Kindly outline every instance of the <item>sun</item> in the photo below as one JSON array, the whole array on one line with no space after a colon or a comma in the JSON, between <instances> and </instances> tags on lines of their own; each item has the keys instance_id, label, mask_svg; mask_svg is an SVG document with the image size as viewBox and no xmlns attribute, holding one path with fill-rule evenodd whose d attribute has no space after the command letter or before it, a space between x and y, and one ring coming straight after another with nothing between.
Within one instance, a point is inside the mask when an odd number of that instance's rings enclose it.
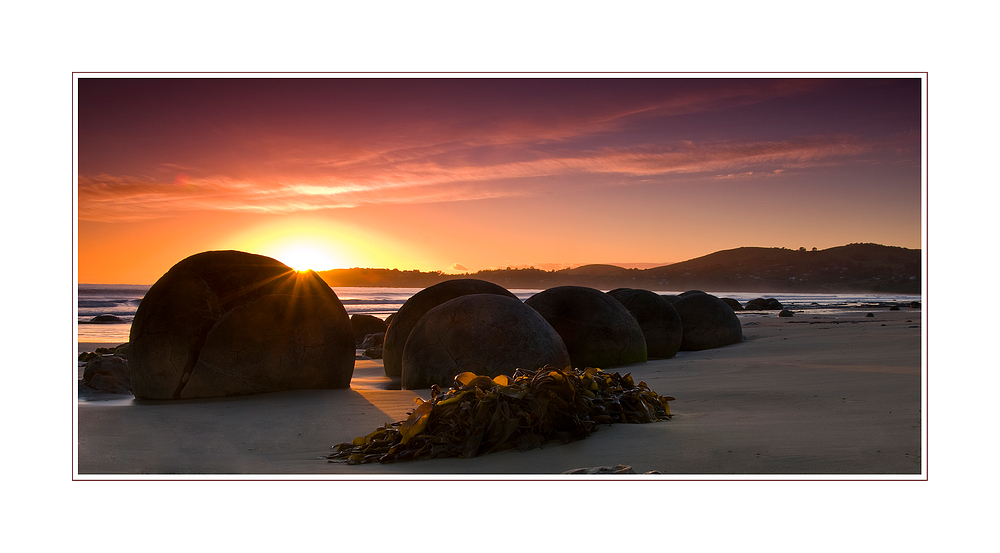
<instances>
[{"instance_id":1,"label":"sun","mask_svg":"<svg viewBox=\"0 0 1000 553\"><path fill-rule=\"evenodd\" d=\"M300 245L287 247L274 256L278 260L299 272L304 272L309 270L318 271L322 271L335 268L336 264L329 255L320 248L314 246Z\"/></svg>"}]
</instances>

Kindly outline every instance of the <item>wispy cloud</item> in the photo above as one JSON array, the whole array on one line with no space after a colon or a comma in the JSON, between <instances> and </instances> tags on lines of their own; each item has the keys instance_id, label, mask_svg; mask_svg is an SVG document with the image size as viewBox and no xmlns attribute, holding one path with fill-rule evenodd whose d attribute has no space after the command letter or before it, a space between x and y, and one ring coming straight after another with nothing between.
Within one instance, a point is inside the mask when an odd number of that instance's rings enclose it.
<instances>
[{"instance_id":1,"label":"wispy cloud","mask_svg":"<svg viewBox=\"0 0 1000 553\"><path fill-rule=\"evenodd\" d=\"M537 179L584 175L610 175L632 177L666 177L683 174L704 174L704 178L717 179L779 174L788 169L802 169L854 162L878 147L852 136L828 136L764 142L732 141L693 142L681 141L672 144L540 152L534 152L531 159L512 160L502 151L486 160L469 161L468 146L457 144L402 156L397 151L374 154L366 162L297 159L289 166L279 166L253 179L228 176L189 176L166 183L135 177L104 175L79 177L79 215L82 220L135 219L153 218L184 211L215 210L276 213L350 207L383 203L409 203L455 201L534 195L542 191ZM294 177L279 178L283 173Z\"/></svg>"}]
</instances>

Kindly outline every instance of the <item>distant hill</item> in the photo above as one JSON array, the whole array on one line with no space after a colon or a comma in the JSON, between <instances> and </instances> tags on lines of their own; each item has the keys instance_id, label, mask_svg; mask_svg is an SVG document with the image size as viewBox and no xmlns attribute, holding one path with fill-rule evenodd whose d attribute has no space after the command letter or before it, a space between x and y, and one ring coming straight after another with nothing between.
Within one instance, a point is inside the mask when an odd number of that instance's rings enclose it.
<instances>
[{"instance_id":1,"label":"distant hill","mask_svg":"<svg viewBox=\"0 0 1000 553\"><path fill-rule=\"evenodd\" d=\"M612 265L596 264L552 271L533 268L488 270L460 275L449 275L439 272L404 271L384 269L340 269L318 273L332 286L374 286L423 288L451 278L476 278L493 282L508 288L542 289L562 285L588 286L604 290L621 287L682 291L692 289L723 291L824 293L871 292L921 294L921 250L874 244L850 244L823 250L747 247L721 251L683 262L647 269L628 269Z\"/></svg>"}]
</instances>

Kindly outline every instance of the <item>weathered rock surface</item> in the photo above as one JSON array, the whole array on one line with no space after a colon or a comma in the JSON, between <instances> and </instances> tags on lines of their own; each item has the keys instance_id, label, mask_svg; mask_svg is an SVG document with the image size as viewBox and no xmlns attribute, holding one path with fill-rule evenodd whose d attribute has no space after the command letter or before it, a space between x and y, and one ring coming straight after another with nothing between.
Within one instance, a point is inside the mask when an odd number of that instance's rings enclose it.
<instances>
[{"instance_id":1,"label":"weathered rock surface","mask_svg":"<svg viewBox=\"0 0 1000 553\"><path fill-rule=\"evenodd\" d=\"M305 388L348 388L354 368L355 344L349 316L334 292L313 271L299 273L268 257L236 251L214 251L197 254L178 262L150 288L137 309L131 329L129 368L134 395L141 399L175 399L230 396Z\"/></svg>"},{"instance_id":2,"label":"weathered rock surface","mask_svg":"<svg viewBox=\"0 0 1000 553\"><path fill-rule=\"evenodd\" d=\"M792 317L794 316L793 312L787 309L784 309L779 312L778 317Z\"/></svg>"},{"instance_id":3,"label":"weathered rock surface","mask_svg":"<svg viewBox=\"0 0 1000 553\"><path fill-rule=\"evenodd\" d=\"M366 349L378 346L383 346L385 333L383 332L381 333L370 334L365 336L357 347L357 349Z\"/></svg>"},{"instance_id":4,"label":"weathered rock surface","mask_svg":"<svg viewBox=\"0 0 1000 553\"><path fill-rule=\"evenodd\" d=\"M515 295L499 285L476 279L453 279L428 287L409 298L392 317L385 334L383 346L383 359L385 375L392 377L400 377L402 373L402 361L405 345L411 331L427 312L447 301L466 295L487 293L505 296L516 299Z\"/></svg>"},{"instance_id":5,"label":"weathered rock surface","mask_svg":"<svg viewBox=\"0 0 1000 553\"><path fill-rule=\"evenodd\" d=\"M560 336L541 315L517 299L495 294L471 294L452 299L428 311L411 331L403 355L401 385L403 389L427 388L434 384L444 387L450 386L458 374L469 372L493 378L500 375L512 376L516 369L535 370L546 365L569 367L570 357Z\"/></svg>"},{"instance_id":6,"label":"weathered rock surface","mask_svg":"<svg viewBox=\"0 0 1000 553\"><path fill-rule=\"evenodd\" d=\"M636 319L641 329L646 342L647 354L650 358L671 358L679 351L683 334L683 325L678 313L666 299L648 290L622 288L610 291L608 294L623 304Z\"/></svg>"},{"instance_id":7,"label":"weathered rock surface","mask_svg":"<svg viewBox=\"0 0 1000 553\"><path fill-rule=\"evenodd\" d=\"M683 337L680 349L684 351L694 351L708 349L742 342L742 326L733 309L716 296L702 292L678 296L671 302L683 321Z\"/></svg>"},{"instance_id":8,"label":"weathered rock surface","mask_svg":"<svg viewBox=\"0 0 1000 553\"><path fill-rule=\"evenodd\" d=\"M118 394L124 394L131 393L130 377L128 364L126 360L120 357L113 356L96 358L89 361L86 366L83 373L83 383L93 389Z\"/></svg>"},{"instance_id":9,"label":"weathered rock surface","mask_svg":"<svg viewBox=\"0 0 1000 553\"><path fill-rule=\"evenodd\" d=\"M646 342L638 322L623 304L607 294L592 288L572 286L562 286L548 289L529 298L525 303L543 316L562 338L568 351L574 368L598 367L603 369L647 361Z\"/></svg>"},{"instance_id":10,"label":"weathered rock surface","mask_svg":"<svg viewBox=\"0 0 1000 553\"><path fill-rule=\"evenodd\" d=\"M385 321L375 316L364 314L355 314L350 316L350 320L356 344L360 344L364 340L366 336L373 334L385 333L388 326Z\"/></svg>"}]
</instances>

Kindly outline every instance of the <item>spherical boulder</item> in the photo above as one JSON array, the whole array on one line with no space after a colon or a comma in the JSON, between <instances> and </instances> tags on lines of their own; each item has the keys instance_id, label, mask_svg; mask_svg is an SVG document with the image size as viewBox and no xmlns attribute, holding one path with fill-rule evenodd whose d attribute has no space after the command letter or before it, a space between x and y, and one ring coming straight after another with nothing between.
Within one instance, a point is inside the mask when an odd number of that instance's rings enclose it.
<instances>
[{"instance_id":1,"label":"spherical boulder","mask_svg":"<svg viewBox=\"0 0 1000 553\"><path fill-rule=\"evenodd\" d=\"M756 298L748 302L746 306L746 310L779 310L783 309L783 305L777 300L773 298Z\"/></svg>"},{"instance_id":2,"label":"spherical boulder","mask_svg":"<svg viewBox=\"0 0 1000 553\"><path fill-rule=\"evenodd\" d=\"M786 309L782 309L778 314L778 317L793 317L794 313L790 310Z\"/></svg>"},{"instance_id":3,"label":"spherical boulder","mask_svg":"<svg viewBox=\"0 0 1000 553\"><path fill-rule=\"evenodd\" d=\"M306 388L348 388L354 369L355 345L349 317L333 290L314 272L298 272L269 257L236 251L212 251L196 254L177 263L151 287L137 307L130 333L129 369L133 393L137 398L159 400L231 396Z\"/></svg>"},{"instance_id":4,"label":"spherical boulder","mask_svg":"<svg viewBox=\"0 0 1000 553\"><path fill-rule=\"evenodd\" d=\"M570 366L570 357L560 336L544 318L518 299L496 294L470 294L449 300L430 310L419 320L410 333L405 346L402 361L401 388L406 389L428 388L434 384L444 387L452 384L456 375L467 372L494 377L501 375L512 376L517 368L535 370L548 364L561 368Z\"/></svg>"},{"instance_id":5,"label":"spherical boulder","mask_svg":"<svg viewBox=\"0 0 1000 553\"><path fill-rule=\"evenodd\" d=\"M734 312L743 311L745 310L738 300L731 298L719 298L724 302L732 308Z\"/></svg>"},{"instance_id":6,"label":"spherical boulder","mask_svg":"<svg viewBox=\"0 0 1000 553\"><path fill-rule=\"evenodd\" d=\"M742 342L742 326L733 309L716 296L705 293L678 296L672 303L680 316L683 323L682 351L696 351Z\"/></svg>"},{"instance_id":7,"label":"spherical boulder","mask_svg":"<svg viewBox=\"0 0 1000 553\"><path fill-rule=\"evenodd\" d=\"M381 319L372 315L362 314L355 314L350 316L350 320L356 344L360 344L368 335L373 334L385 333L387 329L387 324Z\"/></svg>"},{"instance_id":8,"label":"spherical boulder","mask_svg":"<svg viewBox=\"0 0 1000 553\"><path fill-rule=\"evenodd\" d=\"M477 279L452 279L429 287L410 297L394 315L385 332L383 348L384 373L390 377L400 377L402 373L402 359L406 342L411 331L427 312L447 301L466 295L487 293L505 296L516 299L515 295L499 285Z\"/></svg>"},{"instance_id":9,"label":"spherical boulder","mask_svg":"<svg viewBox=\"0 0 1000 553\"><path fill-rule=\"evenodd\" d=\"M562 338L568 351L574 368L607 368L647 361L646 341L637 320L618 300L596 289L576 286L560 286L543 291L527 299L524 303L543 316Z\"/></svg>"},{"instance_id":10,"label":"spherical boulder","mask_svg":"<svg viewBox=\"0 0 1000 553\"><path fill-rule=\"evenodd\" d=\"M647 354L649 358L669 358L674 356L680 348L683 332L683 325L679 315L668 300L648 290L630 289L624 288L610 291L608 294L623 304L636 319L641 329L646 342Z\"/></svg>"}]
</instances>

